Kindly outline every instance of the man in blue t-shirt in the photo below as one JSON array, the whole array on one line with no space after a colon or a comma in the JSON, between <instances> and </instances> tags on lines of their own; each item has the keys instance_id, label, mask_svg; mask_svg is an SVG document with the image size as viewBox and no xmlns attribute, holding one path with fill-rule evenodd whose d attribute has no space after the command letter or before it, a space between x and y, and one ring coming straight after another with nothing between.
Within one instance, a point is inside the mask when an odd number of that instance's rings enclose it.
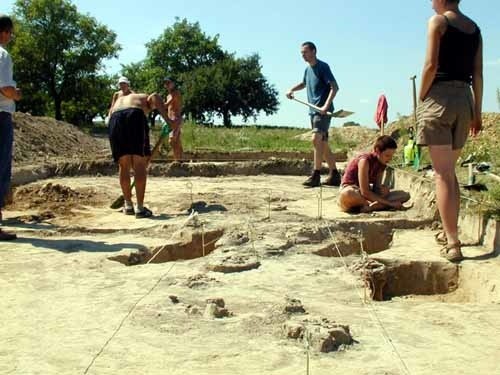
<instances>
[{"instance_id":1,"label":"man in blue t-shirt","mask_svg":"<svg viewBox=\"0 0 500 375\"><path fill-rule=\"evenodd\" d=\"M313 136L312 141L314 148L314 169L311 176L303 183L304 186L311 187L316 187L321 185L320 176L320 172L323 160L326 160L329 168L329 177L322 183L325 185L336 186L340 185L341 177L336 167L335 159L328 143L328 131L330 126L331 118L325 112L333 112L333 100L339 89L336 81L332 73L328 64L316 58L316 46L311 42L304 42L301 46L301 53L303 58L310 65L306 68L302 82L292 87L286 95L289 99L293 99L293 92L307 88L307 92L308 102L320 108L322 110L310 109L309 113Z\"/></svg>"}]
</instances>

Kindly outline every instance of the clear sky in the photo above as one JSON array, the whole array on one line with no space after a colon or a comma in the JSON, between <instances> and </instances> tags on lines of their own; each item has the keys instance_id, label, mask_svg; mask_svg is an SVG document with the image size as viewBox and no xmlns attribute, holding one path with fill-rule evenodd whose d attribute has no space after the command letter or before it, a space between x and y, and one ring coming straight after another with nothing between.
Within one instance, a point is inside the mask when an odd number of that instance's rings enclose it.
<instances>
[{"instance_id":1,"label":"clear sky","mask_svg":"<svg viewBox=\"0 0 500 375\"><path fill-rule=\"evenodd\" d=\"M264 74L269 82L277 88L281 104L278 113L272 116L260 116L256 123L264 124L309 127L306 107L285 97L287 90L302 79L305 64L300 55L300 44L307 40L315 42L318 49L318 58L329 63L341 89L334 102L337 109L342 108L356 112L350 118L334 120L337 127L349 119L367 126L374 126L373 116L379 95L385 93L389 104L389 121L397 120L397 114L411 115L413 103L410 76L417 75L417 91L425 52L427 19L433 14L430 0L357 0L310 0L306 1L288 0L195 0L163 1L143 0L139 2L130 0L73 0L79 11L92 16L115 32L122 49L118 59L107 62L108 73L120 73L121 65L142 60L145 56L145 43L157 37L175 22L175 17L185 18L190 22L199 22L202 30L210 36L219 34L221 47L241 57L254 53L260 54ZM500 87L500 2L496 0L462 0L461 10L475 20L481 28L484 41L484 76L485 82L484 111L499 111L495 90ZM0 12L11 14L14 1L2 0ZM306 92L297 92L297 97L305 100Z\"/></svg>"}]
</instances>

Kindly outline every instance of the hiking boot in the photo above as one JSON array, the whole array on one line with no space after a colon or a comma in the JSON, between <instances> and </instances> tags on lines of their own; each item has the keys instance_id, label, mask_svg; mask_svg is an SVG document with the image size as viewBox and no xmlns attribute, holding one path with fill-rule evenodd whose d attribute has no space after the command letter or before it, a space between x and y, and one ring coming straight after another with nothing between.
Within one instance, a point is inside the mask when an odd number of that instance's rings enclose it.
<instances>
[{"instance_id":1,"label":"hiking boot","mask_svg":"<svg viewBox=\"0 0 500 375\"><path fill-rule=\"evenodd\" d=\"M314 174L310 176L307 180L302 183L303 186L307 187L311 187L311 188L315 187L319 187L321 184L321 182L320 175L315 173Z\"/></svg>"},{"instance_id":2,"label":"hiking boot","mask_svg":"<svg viewBox=\"0 0 500 375\"><path fill-rule=\"evenodd\" d=\"M341 182L341 175L337 169L335 169L335 170L331 172L327 178L322 183L323 185L332 186L340 186Z\"/></svg>"}]
</instances>

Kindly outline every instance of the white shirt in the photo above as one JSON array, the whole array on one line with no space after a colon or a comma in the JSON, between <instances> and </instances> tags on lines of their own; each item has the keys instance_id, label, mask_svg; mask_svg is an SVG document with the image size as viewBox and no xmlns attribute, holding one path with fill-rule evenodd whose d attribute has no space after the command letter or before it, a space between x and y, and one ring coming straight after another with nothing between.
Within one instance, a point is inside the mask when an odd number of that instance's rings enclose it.
<instances>
[{"instance_id":1,"label":"white shirt","mask_svg":"<svg viewBox=\"0 0 500 375\"><path fill-rule=\"evenodd\" d=\"M13 79L13 65L11 57L7 51L0 45L0 87L16 87L16 83ZM15 112L15 101L6 97L0 92L0 112L6 112L11 113Z\"/></svg>"}]
</instances>

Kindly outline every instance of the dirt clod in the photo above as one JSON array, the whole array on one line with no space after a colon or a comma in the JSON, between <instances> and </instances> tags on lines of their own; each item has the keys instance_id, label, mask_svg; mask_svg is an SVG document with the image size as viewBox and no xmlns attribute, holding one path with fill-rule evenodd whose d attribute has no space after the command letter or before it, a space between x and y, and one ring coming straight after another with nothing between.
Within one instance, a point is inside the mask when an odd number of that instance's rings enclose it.
<instances>
[{"instance_id":1,"label":"dirt clod","mask_svg":"<svg viewBox=\"0 0 500 375\"><path fill-rule=\"evenodd\" d=\"M334 351L338 351L341 347L351 345L355 342L351 336L349 326L331 322L325 318L312 318L299 321L295 321L291 320L286 322L283 326L283 333L287 338L304 341L315 351L326 353Z\"/></svg>"},{"instance_id":2,"label":"dirt clod","mask_svg":"<svg viewBox=\"0 0 500 375\"><path fill-rule=\"evenodd\" d=\"M186 282L186 286L191 289L197 289L206 288L212 283L218 283L218 281L214 278L209 277L204 274L198 274L189 277Z\"/></svg>"},{"instance_id":3,"label":"dirt clod","mask_svg":"<svg viewBox=\"0 0 500 375\"><path fill-rule=\"evenodd\" d=\"M301 300L290 298L286 298L286 303L284 308L284 312L288 314L302 314L306 313L306 311L302 304Z\"/></svg>"},{"instance_id":4,"label":"dirt clod","mask_svg":"<svg viewBox=\"0 0 500 375\"><path fill-rule=\"evenodd\" d=\"M178 297L174 295L170 295L169 297L170 301L174 304L176 304L180 303L180 301Z\"/></svg>"},{"instance_id":5,"label":"dirt clod","mask_svg":"<svg viewBox=\"0 0 500 375\"><path fill-rule=\"evenodd\" d=\"M225 307L225 301L221 298L210 298L206 300L207 304L204 313L204 317L210 319L214 319L212 318L219 319L229 317L235 315Z\"/></svg>"}]
</instances>

